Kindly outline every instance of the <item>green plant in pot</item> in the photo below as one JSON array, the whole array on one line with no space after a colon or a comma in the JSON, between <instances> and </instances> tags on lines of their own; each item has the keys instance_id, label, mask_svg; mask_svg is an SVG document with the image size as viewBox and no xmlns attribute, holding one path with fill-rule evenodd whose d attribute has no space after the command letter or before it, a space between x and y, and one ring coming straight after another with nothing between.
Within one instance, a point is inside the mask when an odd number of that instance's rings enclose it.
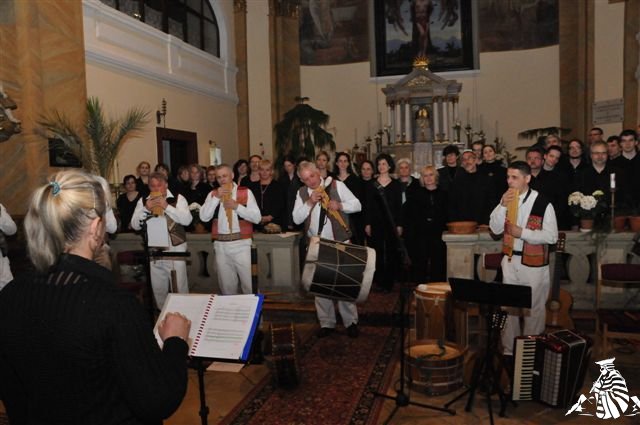
<instances>
[{"instance_id":1,"label":"green plant in pot","mask_svg":"<svg viewBox=\"0 0 640 425\"><path fill-rule=\"evenodd\" d=\"M90 97L87 101L85 122L78 124L73 122L63 113L55 109L43 117L38 123L58 140L76 156L81 162L83 167L92 173L108 179L111 174L118 153L124 142L132 137L149 122L149 112L143 109L135 107L126 111L122 117L114 119L107 119L100 101L97 97Z\"/></svg>"}]
</instances>

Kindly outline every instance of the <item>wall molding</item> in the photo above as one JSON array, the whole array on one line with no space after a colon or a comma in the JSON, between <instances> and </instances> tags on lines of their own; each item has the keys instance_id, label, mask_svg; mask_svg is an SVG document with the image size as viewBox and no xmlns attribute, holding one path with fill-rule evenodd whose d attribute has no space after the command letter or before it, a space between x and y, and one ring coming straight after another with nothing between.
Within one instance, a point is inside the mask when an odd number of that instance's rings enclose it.
<instances>
[{"instance_id":1,"label":"wall molding","mask_svg":"<svg viewBox=\"0 0 640 425\"><path fill-rule=\"evenodd\" d=\"M237 68L228 62L228 35L224 25L224 17L220 15L221 11L215 10L220 32L220 58L215 57L172 36L147 25L96 0L83 0L85 56L87 63L100 65L131 74L150 80L218 99L227 102L237 104L236 81Z\"/></svg>"}]
</instances>

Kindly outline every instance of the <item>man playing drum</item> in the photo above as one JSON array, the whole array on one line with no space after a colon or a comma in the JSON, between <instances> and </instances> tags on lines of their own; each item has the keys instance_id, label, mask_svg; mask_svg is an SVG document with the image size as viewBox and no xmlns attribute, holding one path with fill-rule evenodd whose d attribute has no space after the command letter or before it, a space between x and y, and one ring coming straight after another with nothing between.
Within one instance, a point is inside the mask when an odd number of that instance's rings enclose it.
<instances>
[{"instance_id":1,"label":"man playing drum","mask_svg":"<svg viewBox=\"0 0 640 425\"><path fill-rule=\"evenodd\" d=\"M507 254L503 257L501 265L505 283L531 286L532 292L531 309L524 317L524 335L537 335L545 330L545 305L549 292L550 282L548 245L556 244L558 233L555 211L549 201L536 191L530 188L531 167L523 161L515 161L509 165L507 172L507 181L509 188L491 214L490 219L490 229L496 234L505 233L504 243ZM520 335L519 315L509 314L502 335L503 353L511 356L515 337Z\"/></svg>"},{"instance_id":2,"label":"man playing drum","mask_svg":"<svg viewBox=\"0 0 640 425\"><path fill-rule=\"evenodd\" d=\"M298 174L301 180L306 186L300 188L297 194L292 216L295 224L300 224L304 222L307 236L318 236L322 238L345 242L349 240L351 233L348 226L348 214L355 213L361 211L361 203L346 186L344 183L330 177L323 179L315 165L309 162L303 162L299 165ZM318 337L326 337L334 331L336 324L334 301L331 299L315 296L315 303L317 314L321 327ZM358 317L356 304L352 302L339 300L338 308L349 337L356 338L359 334L357 325ZM330 199L325 209L321 198L327 194Z\"/></svg>"}]
</instances>

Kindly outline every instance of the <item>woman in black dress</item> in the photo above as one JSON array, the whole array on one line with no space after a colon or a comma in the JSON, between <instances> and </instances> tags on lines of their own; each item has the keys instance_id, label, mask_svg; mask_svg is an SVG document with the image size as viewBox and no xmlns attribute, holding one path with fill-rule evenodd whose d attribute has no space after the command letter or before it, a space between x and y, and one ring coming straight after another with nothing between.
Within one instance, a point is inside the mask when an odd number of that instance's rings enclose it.
<instances>
[{"instance_id":1,"label":"woman in black dress","mask_svg":"<svg viewBox=\"0 0 640 425\"><path fill-rule=\"evenodd\" d=\"M498 160L497 161L495 147L491 145L485 145L482 149L482 156L483 162L478 167L478 171L484 174L488 177L493 190L494 199L490 200L491 209L499 203L502 196L508 188L507 181L507 169L503 166L502 161Z\"/></svg>"},{"instance_id":2,"label":"woman in black dress","mask_svg":"<svg viewBox=\"0 0 640 425\"><path fill-rule=\"evenodd\" d=\"M117 200L116 203L120 219L120 232L131 232L132 230L130 224L133 213L138 202L142 195L137 189L137 183L136 178L132 175L126 175L123 179L123 184L125 192L120 195Z\"/></svg>"},{"instance_id":3,"label":"woman in black dress","mask_svg":"<svg viewBox=\"0 0 640 425\"><path fill-rule=\"evenodd\" d=\"M445 229L447 220L447 192L438 187L438 173L434 166L425 166L421 173L421 181L422 185L408 189L406 193L406 201L402 208L403 233L406 245L411 261L411 268L410 281L417 284L429 282L441 282L446 280L446 246L442 239L442 233Z\"/></svg>"},{"instance_id":4,"label":"woman in black dress","mask_svg":"<svg viewBox=\"0 0 640 425\"><path fill-rule=\"evenodd\" d=\"M358 200L363 204L364 193L361 180L354 174L350 155L345 152L340 152L336 154L335 163L333 169L336 173L334 177L343 182ZM361 212L349 214L350 225L352 232L351 242L360 245L364 245L364 220Z\"/></svg>"},{"instance_id":5,"label":"woman in black dress","mask_svg":"<svg viewBox=\"0 0 640 425\"><path fill-rule=\"evenodd\" d=\"M144 197L148 196L149 192L148 182L148 178L151 172L151 166L149 162L145 161L141 161L137 166L136 171L138 176L136 180L137 190L140 194Z\"/></svg>"},{"instance_id":6,"label":"woman in black dress","mask_svg":"<svg viewBox=\"0 0 640 425\"><path fill-rule=\"evenodd\" d=\"M396 167L390 155L382 153L376 159L378 176L367 189L367 208L365 214L365 234L370 237L371 246L376 252L376 268L374 280L384 291L389 292L393 287L395 276L400 259L398 252L399 232L402 228L399 228L402 200L402 185L390 176Z\"/></svg>"}]
</instances>

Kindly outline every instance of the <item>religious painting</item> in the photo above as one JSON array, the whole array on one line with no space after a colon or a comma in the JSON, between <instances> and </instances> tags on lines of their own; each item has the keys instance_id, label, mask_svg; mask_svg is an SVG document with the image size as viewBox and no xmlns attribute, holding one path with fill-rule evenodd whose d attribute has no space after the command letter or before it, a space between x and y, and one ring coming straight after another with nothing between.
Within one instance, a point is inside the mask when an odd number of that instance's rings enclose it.
<instances>
[{"instance_id":1,"label":"religious painting","mask_svg":"<svg viewBox=\"0 0 640 425\"><path fill-rule=\"evenodd\" d=\"M302 65L331 65L358 62L364 62L369 60L369 49L368 0L302 0L299 17L300 57Z\"/></svg>"},{"instance_id":2,"label":"religious painting","mask_svg":"<svg viewBox=\"0 0 640 425\"><path fill-rule=\"evenodd\" d=\"M558 44L558 25L558 0L493 0L478 2L478 12L479 20L482 24L479 28L479 47L482 52L508 51L538 48Z\"/></svg>"},{"instance_id":3,"label":"religious painting","mask_svg":"<svg viewBox=\"0 0 640 425\"><path fill-rule=\"evenodd\" d=\"M435 72L474 69L476 55L474 51L472 9L474 2L470 0L375 0L374 6L375 28L376 76L395 75L404 75L411 71L414 57L425 56L429 59L429 68Z\"/></svg>"},{"instance_id":4,"label":"religious painting","mask_svg":"<svg viewBox=\"0 0 640 425\"><path fill-rule=\"evenodd\" d=\"M49 163L50 167L82 167L82 163L78 158L65 144L62 140L55 138L48 139Z\"/></svg>"}]
</instances>

